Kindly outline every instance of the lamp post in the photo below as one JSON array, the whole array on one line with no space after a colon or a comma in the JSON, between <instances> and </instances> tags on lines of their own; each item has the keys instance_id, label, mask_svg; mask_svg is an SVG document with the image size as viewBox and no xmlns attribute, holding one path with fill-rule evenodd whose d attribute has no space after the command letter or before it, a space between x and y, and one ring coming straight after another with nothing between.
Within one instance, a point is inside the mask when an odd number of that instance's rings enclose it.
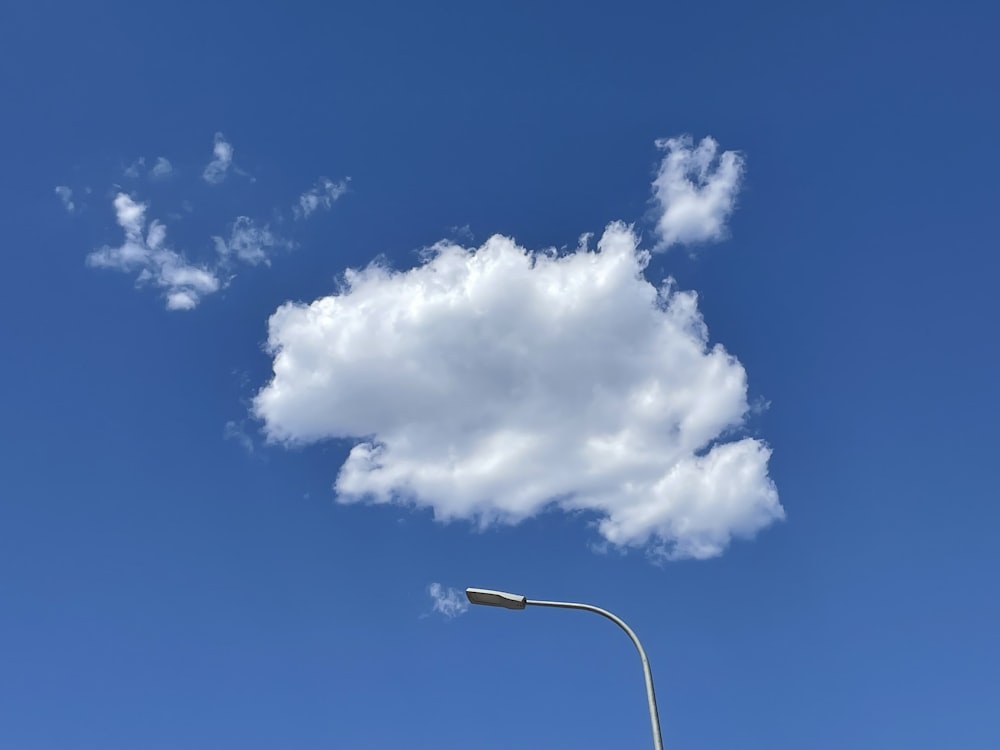
<instances>
[{"instance_id":1,"label":"lamp post","mask_svg":"<svg viewBox=\"0 0 1000 750\"><path fill-rule=\"evenodd\" d=\"M536 606L583 610L593 612L610 620L620 627L629 637L637 649L641 660L645 682L653 740L654 750L663 750L662 739L651 671L646 654L637 636L625 622L612 613L596 606L579 603L533 600L529 600L524 596L486 589L466 588L467 599L473 604L499 607L516 610L521 610L529 606Z\"/></svg>"}]
</instances>

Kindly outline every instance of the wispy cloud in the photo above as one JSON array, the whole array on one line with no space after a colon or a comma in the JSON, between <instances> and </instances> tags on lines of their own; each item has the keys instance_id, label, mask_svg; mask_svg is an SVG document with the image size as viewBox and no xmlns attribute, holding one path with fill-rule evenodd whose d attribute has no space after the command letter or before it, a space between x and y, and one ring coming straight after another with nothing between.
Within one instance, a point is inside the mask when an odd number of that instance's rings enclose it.
<instances>
[{"instance_id":1,"label":"wispy cloud","mask_svg":"<svg viewBox=\"0 0 1000 750\"><path fill-rule=\"evenodd\" d=\"M62 203L64 208L67 212L73 214L76 210L76 206L73 199L73 191L68 186L60 185L54 188L54 192Z\"/></svg>"},{"instance_id":2,"label":"wispy cloud","mask_svg":"<svg viewBox=\"0 0 1000 750\"><path fill-rule=\"evenodd\" d=\"M234 149L230 143L226 141L222 133L217 131L214 138L213 153L213 158L205 168L202 175L203 179L210 184L218 184L224 181L233 160Z\"/></svg>"},{"instance_id":3,"label":"wispy cloud","mask_svg":"<svg viewBox=\"0 0 1000 750\"><path fill-rule=\"evenodd\" d=\"M145 157L139 157L123 170L123 175L128 178L133 179L138 178L145 168Z\"/></svg>"},{"instance_id":4,"label":"wispy cloud","mask_svg":"<svg viewBox=\"0 0 1000 750\"><path fill-rule=\"evenodd\" d=\"M149 205L135 196L139 189L122 189L115 186L116 197L113 201L115 217L125 236L121 246L104 246L87 254L87 265L136 273L136 284L162 287L169 309L193 309L206 296L228 285L235 277L232 272L235 265L268 266L278 252L293 249L297 243L265 222L241 214L226 225L217 224L223 231L211 233L197 246L189 248L193 260L166 245L166 228L162 220L153 220L146 226ZM160 156L153 161L139 156L123 170L125 178L161 183L147 188L174 204L174 209L165 211L159 217L179 222L195 211L195 204L176 191L183 185L174 182L168 187L162 182L177 175L168 157ZM294 214L302 218L316 211L329 209L347 190L348 178L338 183L323 177L295 203ZM212 184L222 183L229 172L247 176L233 160L234 149L221 133L215 133L212 159L200 177ZM69 186L59 185L54 191L69 213L80 209ZM275 207L271 213L275 223L287 230L295 224L286 221L288 214ZM186 173L191 180L197 181L197 174Z\"/></svg>"},{"instance_id":5,"label":"wispy cloud","mask_svg":"<svg viewBox=\"0 0 1000 750\"><path fill-rule=\"evenodd\" d=\"M89 254L86 261L91 267L107 268L135 274L137 284L151 283L164 290L167 308L171 310L189 310L195 308L203 296L216 292L221 286L214 270L187 262L182 255L166 246L166 226L161 222L153 220L146 229L146 204L137 202L127 193L118 193L113 202L117 222L124 232L124 241L117 247L105 246Z\"/></svg>"},{"instance_id":6,"label":"wispy cloud","mask_svg":"<svg viewBox=\"0 0 1000 750\"><path fill-rule=\"evenodd\" d=\"M338 501L413 504L432 509L436 518L515 523L552 507L592 513L598 533L611 545L640 548L667 558L706 558L721 554L733 537L749 537L785 515L768 472L770 449L760 440L738 434L750 414L745 368L719 344L711 344L694 292L679 290L671 279L657 289L643 277L650 256L630 226L613 221L591 251L586 236L572 253L532 252L499 234L477 248L441 241L416 268L398 272L379 264L346 272L338 292L308 304L285 303L269 319L268 349L273 356L274 378L255 396L254 409L270 440L299 444L340 437L358 440L336 477ZM715 236L671 219L665 226L682 227L685 240Z\"/></svg>"},{"instance_id":7,"label":"wispy cloud","mask_svg":"<svg viewBox=\"0 0 1000 750\"><path fill-rule=\"evenodd\" d=\"M170 161L164 157L158 157L156 162L150 170L149 175L154 179L164 179L170 176L173 171L173 167Z\"/></svg>"},{"instance_id":8,"label":"wispy cloud","mask_svg":"<svg viewBox=\"0 0 1000 750\"><path fill-rule=\"evenodd\" d=\"M229 261L236 259L251 265L270 265L270 253L277 249L289 249L294 245L290 241L282 239L273 233L267 225L259 226L249 217L239 216L233 223L228 240L218 235L213 237L216 249L222 260Z\"/></svg>"},{"instance_id":9,"label":"wispy cloud","mask_svg":"<svg viewBox=\"0 0 1000 750\"><path fill-rule=\"evenodd\" d=\"M429 585L428 592L432 601L433 611L439 613L449 620L468 611L468 602L463 592L454 588L446 588L439 583L435 582Z\"/></svg>"},{"instance_id":10,"label":"wispy cloud","mask_svg":"<svg viewBox=\"0 0 1000 750\"><path fill-rule=\"evenodd\" d=\"M325 177L320 177L315 186L301 195L298 202L293 208L293 213L296 218L301 219L307 218L316 211L320 209L329 210L336 201L348 191L349 178L343 179L336 183Z\"/></svg>"},{"instance_id":11,"label":"wispy cloud","mask_svg":"<svg viewBox=\"0 0 1000 750\"><path fill-rule=\"evenodd\" d=\"M238 443L247 453L254 454L254 444L252 439L246 430L244 421L231 421L226 422L224 429L224 438L227 440L232 440Z\"/></svg>"},{"instance_id":12,"label":"wispy cloud","mask_svg":"<svg viewBox=\"0 0 1000 750\"><path fill-rule=\"evenodd\" d=\"M659 210L656 227L660 240L656 249L661 250L673 245L719 240L725 236L726 223L733 210L744 171L744 158L738 152L726 151L720 154L718 144L712 137L706 137L695 147L689 136L657 140L657 146L666 152L656 177L652 184L654 198Z\"/></svg>"},{"instance_id":13,"label":"wispy cloud","mask_svg":"<svg viewBox=\"0 0 1000 750\"><path fill-rule=\"evenodd\" d=\"M454 225L450 227L449 232L450 237L456 241L471 242L474 240L475 236L469 224L462 225Z\"/></svg>"},{"instance_id":14,"label":"wispy cloud","mask_svg":"<svg viewBox=\"0 0 1000 750\"><path fill-rule=\"evenodd\" d=\"M148 171L146 169L146 158L141 156L136 159L127 167L123 171L123 175L130 179L136 179L144 175L154 180L161 180L170 176L173 171L173 167L170 161L164 157L158 157L156 161Z\"/></svg>"}]
</instances>

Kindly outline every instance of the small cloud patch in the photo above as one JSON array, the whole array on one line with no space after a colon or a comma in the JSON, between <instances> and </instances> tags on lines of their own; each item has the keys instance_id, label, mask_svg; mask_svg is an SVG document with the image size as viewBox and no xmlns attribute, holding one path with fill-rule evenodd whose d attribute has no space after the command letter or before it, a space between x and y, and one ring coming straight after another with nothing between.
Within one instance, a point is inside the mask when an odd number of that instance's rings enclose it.
<instances>
[{"instance_id":1,"label":"small cloud patch","mask_svg":"<svg viewBox=\"0 0 1000 750\"><path fill-rule=\"evenodd\" d=\"M205 182L215 185L223 182L232 163L234 151L233 147L225 138L221 132L217 132L214 137L213 158L205 168L202 175Z\"/></svg>"},{"instance_id":2,"label":"small cloud patch","mask_svg":"<svg viewBox=\"0 0 1000 750\"><path fill-rule=\"evenodd\" d=\"M443 586L439 583L435 582L429 585L428 592L432 601L433 611L442 615L447 619L452 619L464 613L468 610L469 605L464 593L458 589Z\"/></svg>"}]
</instances>

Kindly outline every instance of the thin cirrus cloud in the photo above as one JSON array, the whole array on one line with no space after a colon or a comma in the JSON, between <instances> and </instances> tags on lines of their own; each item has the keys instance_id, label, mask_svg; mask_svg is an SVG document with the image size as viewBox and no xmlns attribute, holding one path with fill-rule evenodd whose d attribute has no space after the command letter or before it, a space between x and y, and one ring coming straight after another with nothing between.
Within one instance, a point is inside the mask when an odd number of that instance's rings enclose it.
<instances>
[{"instance_id":1,"label":"thin cirrus cloud","mask_svg":"<svg viewBox=\"0 0 1000 750\"><path fill-rule=\"evenodd\" d=\"M189 263L182 255L166 246L166 226L155 219L146 226L147 204L135 201L129 194L119 192L113 201L117 221L124 234L123 243L117 247L105 246L88 254L87 265L98 268L107 268L136 274L137 285L152 284L164 290L167 309L172 310L190 310L197 306L203 296L219 291L220 281L213 269Z\"/></svg>"},{"instance_id":2,"label":"thin cirrus cloud","mask_svg":"<svg viewBox=\"0 0 1000 750\"><path fill-rule=\"evenodd\" d=\"M232 163L234 151L233 147L225 138L221 132L217 132L214 137L213 158L204 169L202 175L203 180L211 184L218 184L223 182Z\"/></svg>"},{"instance_id":3,"label":"thin cirrus cloud","mask_svg":"<svg viewBox=\"0 0 1000 750\"><path fill-rule=\"evenodd\" d=\"M447 619L452 619L466 612L469 606L466 598L460 590L449 587L445 587L435 581L428 586L428 593L431 599L433 611L442 615Z\"/></svg>"},{"instance_id":4,"label":"thin cirrus cloud","mask_svg":"<svg viewBox=\"0 0 1000 750\"><path fill-rule=\"evenodd\" d=\"M254 454L254 445L253 440L248 433L242 420L238 421L231 420L226 422L223 435L226 440L231 440L236 442L249 454Z\"/></svg>"},{"instance_id":5,"label":"thin cirrus cloud","mask_svg":"<svg viewBox=\"0 0 1000 750\"><path fill-rule=\"evenodd\" d=\"M131 179L136 179L142 174L145 169L146 162L145 157L138 157L127 167L123 171L124 176Z\"/></svg>"},{"instance_id":6,"label":"thin cirrus cloud","mask_svg":"<svg viewBox=\"0 0 1000 750\"><path fill-rule=\"evenodd\" d=\"M253 410L271 441L300 445L338 437L357 440L334 480L338 502L400 503L432 509L435 519L513 524L552 508L588 514L605 543L618 548L640 548L661 559L708 558L721 554L733 538L749 538L785 515L768 470L771 449L757 438L738 435L750 414L744 366L720 344L711 345L695 292L680 290L670 278L658 288L643 277L650 258L631 226L612 221L593 250L584 243L573 253L533 252L498 234L476 248L442 240L416 268L398 272L378 263L345 272L341 289L310 304L285 303L269 319L267 348L273 359L273 377L254 398ZM734 204L712 181L733 182L726 151L715 172L703 166L708 153L682 139L660 142L667 152L654 188L660 246L719 238ZM707 200L713 210L689 207Z\"/></svg>"},{"instance_id":7,"label":"thin cirrus cloud","mask_svg":"<svg viewBox=\"0 0 1000 750\"><path fill-rule=\"evenodd\" d=\"M139 200L134 192L118 191L112 203L117 222L125 234L121 245L101 247L87 255L87 262L91 267L112 269L135 274L137 286L151 285L163 289L167 308L171 310L192 310L205 298L229 284L233 265L269 266L274 255L280 251L293 249L297 243L273 231L269 224L259 222L248 216L238 216L229 223L225 233L210 236L207 246L214 247L215 253L197 262L187 260L185 254L166 247L166 228L162 221L154 220L146 227L146 218L151 204ZM308 205L311 211L329 208L346 190L347 180L337 183L323 177L301 198L297 208ZM216 133L213 148L214 157L201 176L213 185L221 182L232 165L233 147L220 133ZM173 165L166 157L159 157L148 170L146 159L141 156L124 169L125 177L136 178L144 175L156 182L175 175ZM54 191L70 214L76 210L71 188L58 185ZM276 221L283 221L281 211L275 208ZM191 202L182 199L181 204L191 211ZM166 213L175 219L181 215Z\"/></svg>"},{"instance_id":8,"label":"thin cirrus cloud","mask_svg":"<svg viewBox=\"0 0 1000 750\"><path fill-rule=\"evenodd\" d=\"M319 209L329 210L337 200L347 192L350 178L346 178L338 182L334 182L326 177L320 177L314 187L301 194L297 203L293 208L293 213L296 219L306 219Z\"/></svg>"},{"instance_id":9,"label":"thin cirrus cloud","mask_svg":"<svg viewBox=\"0 0 1000 750\"><path fill-rule=\"evenodd\" d=\"M214 235L213 240L217 252L223 261L239 260L250 265L270 265L270 255L277 249L292 249L293 243L274 234L267 225L259 225L248 216L238 216L233 223L228 239Z\"/></svg>"},{"instance_id":10,"label":"thin cirrus cloud","mask_svg":"<svg viewBox=\"0 0 1000 750\"><path fill-rule=\"evenodd\" d=\"M73 190L67 186L59 185L54 188L54 192L61 202L67 213L74 213L77 208L73 199Z\"/></svg>"},{"instance_id":11,"label":"thin cirrus cloud","mask_svg":"<svg viewBox=\"0 0 1000 750\"><path fill-rule=\"evenodd\" d=\"M133 179L135 179L145 174L152 179L157 180L165 179L171 175L173 171L172 163L165 157L160 156L150 169L146 171L146 161L145 157L140 157L135 160L127 167L123 171L124 176Z\"/></svg>"},{"instance_id":12,"label":"thin cirrus cloud","mask_svg":"<svg viewBox=\"0 0 1000 750\"><path fill-rule=\"evenodd\" d=\"M154 179L164 179L170 176L173 172L173 167L170 161L164 157L158 157L156 162L150 170L149 175Z\"/></svg>"}]
</instances>

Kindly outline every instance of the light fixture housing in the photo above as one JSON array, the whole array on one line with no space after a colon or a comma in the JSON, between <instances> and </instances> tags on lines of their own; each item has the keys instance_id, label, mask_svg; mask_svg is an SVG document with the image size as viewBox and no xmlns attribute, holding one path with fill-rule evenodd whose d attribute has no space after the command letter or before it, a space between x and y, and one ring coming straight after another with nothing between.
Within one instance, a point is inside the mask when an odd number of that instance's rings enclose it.
<instances>
[{"instance_id":1,"label":"light fixture housing","mask_svg":"<svg viewBox=\"0 0 1000 750\"><path fill-rule=\"evenodd\" d=\"M526 609L527 601L525 596L492 590L475 588L466 588L466 594L469 602L473 604L499 607L516 610Z\"/></svg>"}]
</instances>

